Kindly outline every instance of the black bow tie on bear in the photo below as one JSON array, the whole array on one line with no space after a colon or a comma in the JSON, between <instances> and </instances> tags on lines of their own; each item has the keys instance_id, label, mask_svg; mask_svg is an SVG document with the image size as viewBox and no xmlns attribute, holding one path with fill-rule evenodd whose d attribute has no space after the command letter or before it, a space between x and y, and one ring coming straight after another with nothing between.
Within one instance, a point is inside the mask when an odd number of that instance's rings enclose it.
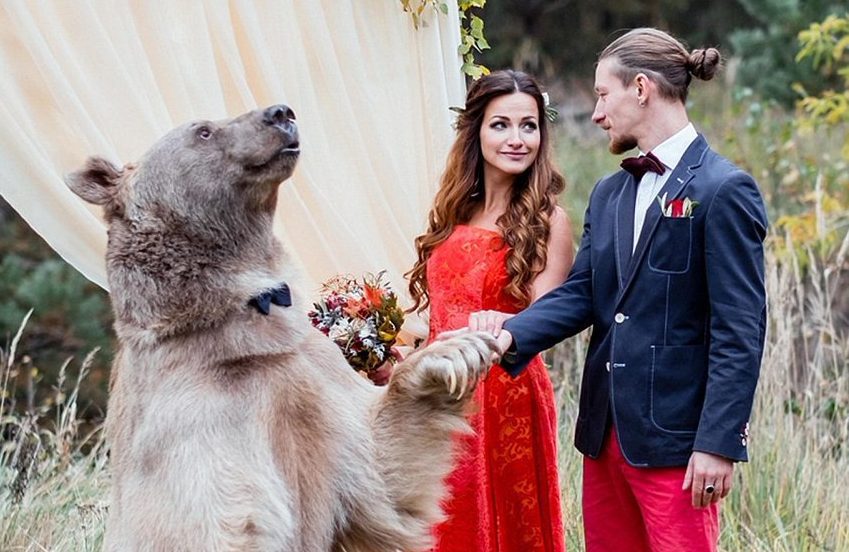
<instances>
[{"instance_id":1,"label":"black bow tie on bear","mask_svg":"<svg viewBox=\"0 0 849 552\"><path fill-rule=\"evenodd\" d=\"M271 303L279 306L288 307L292 305L291 294L289 287L286 283L281 283L278 287L261 293L253 297L248 301L248 305L253 307L264 315L269 315Z\"/></svg>"},{"instance_id":2,"label":"black bow tie on bear","mask_svg":"<svg viewBox=\"0 0 849 552\"><path fill-rule=\"evenodd\" d=\"M653 153L649 152L647 154L637 157L631 157L623 159L620 166L625 170L632 174L638 183L646 172L653 172L662 175L665 171L665 166Z\"/></svg>"}]
</instances>

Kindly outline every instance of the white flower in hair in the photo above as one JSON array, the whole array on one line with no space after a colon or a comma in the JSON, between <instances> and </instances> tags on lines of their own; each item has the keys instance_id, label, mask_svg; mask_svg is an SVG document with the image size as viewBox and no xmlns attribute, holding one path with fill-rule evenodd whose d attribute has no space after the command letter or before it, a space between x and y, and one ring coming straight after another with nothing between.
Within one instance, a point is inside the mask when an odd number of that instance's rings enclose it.
<instances>
[{"instance_id":1,"label":"white flower in hair","mask_svg":"<svg viewBox=\"0 0 849 552\"><path fill-rule=\"evenodd\" d=\"M543 99L544 107L544 113L546 118L549 122L554 123L559 115L558 111L550 105L550 100L549 95L546 91L541 93Z\"/></svg>"}]
</instances>

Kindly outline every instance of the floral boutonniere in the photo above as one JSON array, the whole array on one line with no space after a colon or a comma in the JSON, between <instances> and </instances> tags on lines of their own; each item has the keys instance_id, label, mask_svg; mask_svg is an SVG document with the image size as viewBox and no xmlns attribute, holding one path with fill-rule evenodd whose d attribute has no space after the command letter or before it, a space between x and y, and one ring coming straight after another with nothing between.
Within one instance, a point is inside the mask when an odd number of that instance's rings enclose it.
<instances>
[{"instance_id":1,"label":"floral boutonniere","mask_svg":"<svg viewBox=\"0 0 849 552\"><path fill-rule=\"evenodd\" d=\"M662 196L657 198L660 205L662 214L666 217L675 218L691 218L694 210L700 202L692 200L688 197L682 198L678 198L667 201L667 193Z\"/></svg>"}]
</instances>

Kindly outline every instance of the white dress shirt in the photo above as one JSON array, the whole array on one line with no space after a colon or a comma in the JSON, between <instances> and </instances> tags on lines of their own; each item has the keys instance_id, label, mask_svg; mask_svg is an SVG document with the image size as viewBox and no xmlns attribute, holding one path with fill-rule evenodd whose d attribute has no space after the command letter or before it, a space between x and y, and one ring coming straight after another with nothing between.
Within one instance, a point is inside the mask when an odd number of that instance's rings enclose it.
<instances>
[{"instance_id":1,"label":"white dress shirt","mask_svg":"<svg viewBox=\"0 0 849 552\"><path fill-rule=\"evenodd\" d=\"M638 184L635 203L634 222L634 234L632 252L636 249L647 211L653 201L657 201L657 196L674 168L679 163L685 152L698 135L692 123L688 123L685 127L654 148L651 152L663 163L665 170L663 174L659 174L649 171L645 173ZM644 151L639 153L644 156Z\"/></svg>"}]
</instances>

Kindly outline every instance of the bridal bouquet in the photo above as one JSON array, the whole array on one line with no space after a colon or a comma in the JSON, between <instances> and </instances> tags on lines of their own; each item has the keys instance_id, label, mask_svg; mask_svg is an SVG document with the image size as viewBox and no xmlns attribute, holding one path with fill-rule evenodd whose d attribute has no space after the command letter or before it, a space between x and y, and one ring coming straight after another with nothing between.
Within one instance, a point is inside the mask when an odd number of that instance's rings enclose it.
<instances>
[{"instance_id":1,"label":"bridal bouquet","mask_svg":"<svg viewBox=\"0 0 849 552\"><path fill-rule=\"evenodd\" d=\"M338 275L322 284L319 301L314 304L314 309L308 313L311 323L336 343L349 363L355 370L369 373L394 356L389 353L404 320L404 312L398 305L397 296L383 280L386 271L382 271L376 275L367 274L359 280L350 275Z\"/></svg>"}]
</instances>

